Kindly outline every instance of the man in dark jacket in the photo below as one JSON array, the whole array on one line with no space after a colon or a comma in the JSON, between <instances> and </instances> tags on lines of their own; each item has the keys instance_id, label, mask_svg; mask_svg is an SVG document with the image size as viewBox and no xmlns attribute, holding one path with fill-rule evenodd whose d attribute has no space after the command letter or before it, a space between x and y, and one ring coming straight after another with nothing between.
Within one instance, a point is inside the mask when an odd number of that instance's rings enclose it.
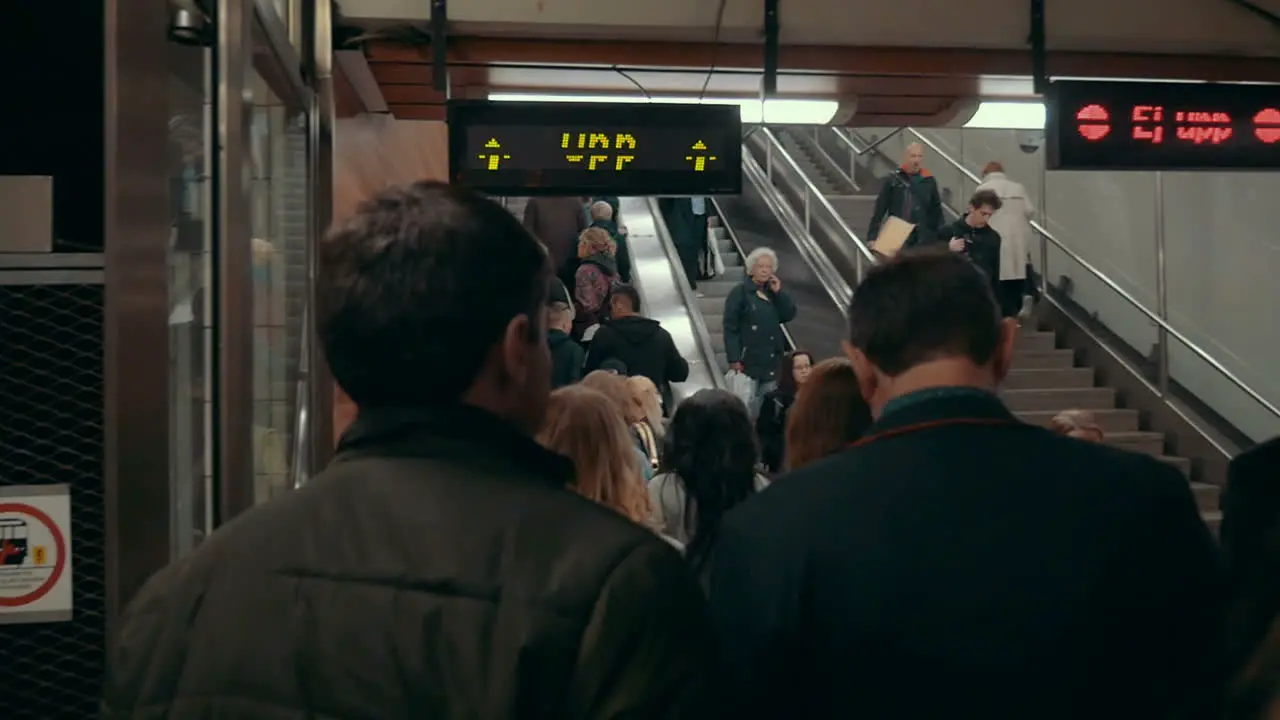
<instances>
[{"instance_id":1,"label":"man in dark jacket","mask_svg":"<svg viewBox=\"0 0 1280 720\"><path fill-rule=\"evenodd\" d=\"M989 284L971 264L950 252L909 252L870 272L857 289L850 310L851 338L846 348L876 421L867 434L846 451L786 475L730 513L723 524L709 581L713 620L727 674L721 717L852 718L1198 718L1220 682L1220 578L1215 549L1185 476L1156 458L1061 436L1016 420L995 394L1013 359L1017 321L1001 318Z\"/></svg>"},{"instance_id":2,"label":"man in dark jacket","mask_svg":"<svg viewBox=\"0 0 1280 720\"><path fill-rule=\"evenodd\" d=\"M547 246L553 269L560 274L567 264L577 253L578 235L588 226L580 197L531 197L526 202L523 218L524 227Z\"/></svg>"},{"instance_id":3,"label":"man in dark jacket","mask_svg":"<svg viewBox=\"0 0 1280 720\"><path fill-rule=\"evenodd\" d=\"M575 383L582 379L586 351L571 336L574 314L574 309L567 290L561 281L555 280L551 284L551 288L547 310L548 338L552 364L552 381L550 386L554 389Z\"/></svg>"},{"instance_id":4,"label":"man in dark jacket","mask_svg":"<svg viewBox=\"0 0 1280 720\"><path fill-rule=\"evenodd\" d=\"M996 230L990 226L989 221L992 215L1002 207L1002 200L993 190L979 190L972 196L965 215L938 229L933 241L925 241L914 235L906 247L921 246L931 244L946 244L950 251L966 255L989 279L998 299L1000 296L1000 268L1002 239Z\"/></svg>"},{"instance_id":5,"label":"man in dark jacket","mask_svg":"<svg viewBox=\"0 0 1280 720\"><path fill-rule=\"evenodd\" d=\"M603 323L593 338L586 360L585 373L602 368L605 362L614 359L624 362L628 374L646 376L659 389L666 414L673 406L670 382L684 382L689 376L689 366L676 347L671 335L655 320L642 316L640 298L635 288L629 285L616 287L610 299L611 319Z\"/></svg>"},{"instance_id":6,"label":"man in dark jacket","mask_svg":"<svg viewBox=\"0 0 1280 720\"><path fill-rule=\"evenodd\" d=\"M924 147L919 143L911 143L906 149L902 164L886 177L878 194L867 236L869 242L875 242L886 219L890 216L896 216L916 226L912 234L922 242L932 242L934 232L943 224L941 196L936 179L924 166Z\"/></svg>"},{"instance_id":7,"label":"man in dark jacket","mask_svg":"<svg viewBox=\"0 0 1280 720\"><path fill-rule=\"evenodd\" d=\"M303 488L239 516L145 585L118 622L104 698L104 717L595 718L701 718L710 716L701 699L710 659L701 593L678 554L656 535L574 492L572 463L533 441L548 402L550 362L543 319L551 268L541 247L504 208L467 190L434 183L419 183L382 192L329 234L320 247L318 334L336 381L359 407L359 417L341 439L334 462Z\"/></svg>"}]
</instances>

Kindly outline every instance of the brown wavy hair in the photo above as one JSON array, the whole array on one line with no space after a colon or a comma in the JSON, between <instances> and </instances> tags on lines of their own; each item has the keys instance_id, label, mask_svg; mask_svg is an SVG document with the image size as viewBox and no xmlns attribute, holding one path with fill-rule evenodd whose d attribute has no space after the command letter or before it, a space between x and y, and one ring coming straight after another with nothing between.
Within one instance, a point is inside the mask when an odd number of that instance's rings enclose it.
<instances>
[{"instance_id":1,"label":"brown wavy hair","mask_svg":"<svg viewBox=\"0 0 1280 720\"><path fill-rule=\"evenodd\" d=\"M651 523L650 496L644 481L634 445L626 423L613 401L601 392L581 385L572 385L558 389L551 393L545 421L537 439L543 446L572 460L576 471L576 481L572 489L591 500L614 510L635 522L647 526Z\"/></svg>"},{"instance_id":2,"label":"brown wavy hair","mask_svg":"<svg viewBox=\"0 0 1280 720\"><path fill-rule=\"evenodd\" d=\"M797 469L838 452L862 435L872 423L870 408L862 397L852 363L841 358L831 358L814 365L806 382L800 387L795 400L788 413L785 441L785 457L788 469Z\"/></svg>"}]
</instances>

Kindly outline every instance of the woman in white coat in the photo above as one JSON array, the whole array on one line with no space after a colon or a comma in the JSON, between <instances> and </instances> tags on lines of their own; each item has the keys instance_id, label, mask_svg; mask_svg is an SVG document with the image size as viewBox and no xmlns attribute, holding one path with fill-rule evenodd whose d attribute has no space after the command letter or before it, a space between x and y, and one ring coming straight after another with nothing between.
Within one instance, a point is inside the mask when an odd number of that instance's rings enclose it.
<instances>
[{"instance_id":1,"label":"woman in white coat","mask_svg":"<svg viewBox=\"0 0 1280 720\"><path fill-rule=\"evenodd\" d=\"M1030 223L1035 213L1035 208L1023 185L1008 178L1000 162L991 161L983 168L983 182L976 190L991 190L1000 197L1003 206L990 218L990 226L998 232L1002 240L1001 251L1000 295L998 299L1004 317L1018 316L1028 309L1030 297L1027 291L1027 273L1028 253L1033 235L1033 230Z\"/></svg>"}]
</instances>

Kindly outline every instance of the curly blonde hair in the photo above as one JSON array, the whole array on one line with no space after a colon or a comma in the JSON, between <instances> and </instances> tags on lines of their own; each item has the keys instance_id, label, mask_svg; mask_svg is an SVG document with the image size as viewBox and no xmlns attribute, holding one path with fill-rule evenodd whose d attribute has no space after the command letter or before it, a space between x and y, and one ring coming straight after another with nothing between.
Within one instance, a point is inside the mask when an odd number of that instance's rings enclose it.
<instances>
[{"instance_id":1,"label":"curly blonde hair","mask_svg":"<svg viewBox=\"0 0 1280 720\"><path fill-rule=\"evenodd\" d=\"M626 379L627 386L630 394L630 401L627 416L628 423L647 422L656 436L661 437L665 430L662 416L661 397L656 385L646 376L631 376Z\"/></svg>"},{"instance_id":2,"label":"curly blonde hair","mask_svg":"<svg viewBox=\"0 0 1280 720\"><path fill-rule=\"evenodd\" d=\"M616 244L609 232L599 227L585 229L579 236L577 253L580 260L596 254L602 254L612 257L616 255Z\"/></svg>"},{"instance_id":3,"label":"curly blonde hair","mask_svg":"<svg viewBox=\"0 0 1280 720\"><path fill-rule=\"evenodd\" d=\"M589 499L614 510L637 523L648 526L651 522L650 496L643 479L634 444L626 423L613 401L603 393L582 385L572 385L558 389L551 394L545 422L536 439L544 446L573 460L576 472L575 491Z\"/></svg>"}]
</instances>

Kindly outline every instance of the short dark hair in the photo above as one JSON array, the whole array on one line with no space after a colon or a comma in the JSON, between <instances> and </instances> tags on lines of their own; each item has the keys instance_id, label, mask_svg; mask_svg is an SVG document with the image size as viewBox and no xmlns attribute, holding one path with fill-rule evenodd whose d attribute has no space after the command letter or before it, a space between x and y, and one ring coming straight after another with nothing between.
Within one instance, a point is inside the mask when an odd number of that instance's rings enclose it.
<instances>
[{"instance_id":1,"label":"short dark hair","mask_svg":"<svg viewBox=\"0 0 1280 720\"><path fill-rule=\"evenodd\" d=\"M641 310L641 303L639 294L634 286L626 284L620 284L615 286L612 292L612 297L623 297L627 299L633 312L639 313Z\"/></svg>"},{"instance_id":2,"label":"short dark hair","mask_svg":"<svg viewBox=\"0 0 1280 720\"><path fill-rule=\"evenodd\" d=\"M893 259L872 269L856 290L850 308L850 343L865 354L874 365L890 376L896 376L922 363L946 357L965 356L980 366L988 363L995 353L1000 337L1000 313L988 277L963 255L935 247L902 252Z\"/></svg>"},{"instance_id":3,"label":"short dark hair","mask_svg":"<svg viewBox=\"0 0 1280 720\"><path fill-rule=\"evenodd\" d=\"M970 206L974 208L989 207L994 211L1000 210L1003 204L1002 200L995 191L988 189L975 191L969 202Z\"/></svg>"},{"instance_id":4,"label":"short dark hair","mask_svg":"<svg viewBox=\"0 0 1280 720\"><path fill-rule=\"evenodd\" d=\"M385 190L362 203L352 217L334 226L320 244L317 290L317 332L335 381L359 407L455 403L475 382L488 355L514 317L528 315L534 340L541 336L550 274L545 248L505 208L475 192L435 182L420 182Z\"/></svg>"}]
</instances>

